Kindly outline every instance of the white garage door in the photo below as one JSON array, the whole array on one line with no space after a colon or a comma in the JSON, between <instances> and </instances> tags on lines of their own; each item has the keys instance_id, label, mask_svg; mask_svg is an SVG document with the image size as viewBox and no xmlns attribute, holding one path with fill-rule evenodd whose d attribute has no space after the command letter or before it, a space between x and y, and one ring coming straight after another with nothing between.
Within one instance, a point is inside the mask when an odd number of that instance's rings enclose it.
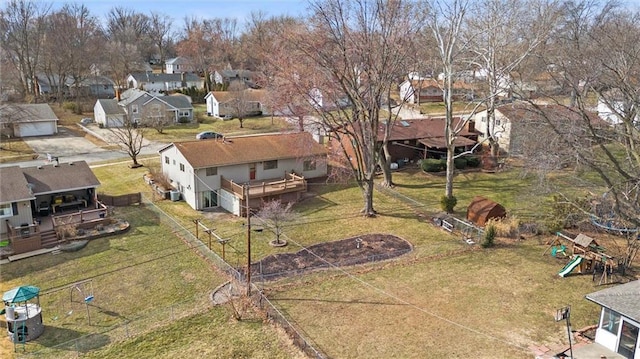
<instances>
[{"instance_id":1,"label":"white garage door","mask_svg":"<svg viewBox=\"0 0 640 359\"><path fill-rule=\"evenodd\" d=\"M38 122L20 123L18 126L18 130L14 132L17 137L21 137L40 136L51 135L56 133L56 121L50 121L48 122Z\"/></svg>"}]
</instances>

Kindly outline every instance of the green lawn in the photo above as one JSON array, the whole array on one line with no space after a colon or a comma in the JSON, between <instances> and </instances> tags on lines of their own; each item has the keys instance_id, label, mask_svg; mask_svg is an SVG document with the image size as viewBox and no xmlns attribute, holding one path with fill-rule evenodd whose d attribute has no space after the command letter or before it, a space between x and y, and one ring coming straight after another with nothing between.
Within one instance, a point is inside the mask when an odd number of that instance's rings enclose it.
<instances>
[{"instance_id":1,"label":"green lawn","mask_svg":"<svg viewBox=\"0 0 640 359\"><path fill-rule=\"evenodd\" d=\"M566 340L563 324L552 321L555 309L570 303L574 328L596 323L598 307L584 299L585 294L598 290L589 276L558 277L564 261L543 255L548 237L539 236L520 241L502 239L496 248L484 249L469 246L460 238L431 225L430 218L420 217L401 200L375 192L376 218L363 218L359 213L364 201L357 187L322 183L308 185L314 195L293 206L302 218L283 229L289 246L274 249L267 243L275 237L271 231L252 232L252 261L274 253L294 252L316 243L342 239L365 233L390 233L410 241L415 251L393 261L321 272L261 285L271 300L324 352L335 358L419 358L428 357L521 358L532 357L526 348L532 344L558 344ZM116 215L131 221L132 230L123 235L95 240L80 252L40 256L2 266L2 291L27 283L44 289L67 288L41 297L47 328L42 338L27 345L27 352L46 350L44 357L75 356L78 349L85 356L100 358L141 357L172 357L185 354L201 357L299 358L300 354L283 340L281 332L263 323L258 316L238 322L230 319L229 309L209 306L209 292L226 279L186 247L147 205L117 209ZM550 186L540 186L535 177L525 176L519 168L494 174L466 173L456 175L454 193L458 199L457 213L461 218L472 196L484 195L503 204L509 213L531 220L543 219L549 211L550 188L563 188L577 194L587 189L581 173L555 172ZM185 203L156 199L141 177L159 163L157 158L143 160L144 168L128 169L128 162L95 166L94 171L102 183L98 191L112 195L140 191L187 230L195 232L194 219L199 219L221 236L230 240L226 248L226 260L235 267L246 264L246 220L228 214L195 212ZM444 177L406 170L394 173L395 190L420 202L417 210L427 213L439 211L439 199L444 191ZM81 303L70 303L67 285L83 279L92 279L95 300L90 308L91 324ZM83 341L79 348L60 343L95 332L103 332ZM13 351L12 344L5 340L0 355ZM200 231L199 238L208 246L208 237ZM220 255L222 247L214 241L212 247Z\"/></svg>"}]
</instances>

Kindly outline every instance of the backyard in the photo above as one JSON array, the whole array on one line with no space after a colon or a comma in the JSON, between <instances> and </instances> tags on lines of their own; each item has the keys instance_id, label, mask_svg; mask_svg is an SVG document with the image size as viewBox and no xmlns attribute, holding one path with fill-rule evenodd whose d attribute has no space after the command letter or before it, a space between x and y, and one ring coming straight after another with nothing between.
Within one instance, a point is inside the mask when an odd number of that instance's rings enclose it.
<instances>
[{"instance_id":1,"label":"backyard","mask_svg":"<svg viewBox=\"0 0 640 359\"><path fill-rule=\"evenodd\" d=\"M252 263L272 254L295 252L319 243L378 233L393 235L411 243L413 251L388 261L333 269L257 284L269 298L328 357L352 358L421 357L531 357L529 344L557 345L566 342L566 328L552 319L556 309L571 304L574 329L597 323L598 307L584 299L584 295L602 288L595 285L590 275L561 278L557 274L567 261L543 254L552 235L528 235L525 240L500 238L495 248L483 249L432 225L430 215L438 211L445 178L409 169L394 174L396 196L375 192L376 218L361 217L362 197L356 186L310 183L311 195L293 207L302 219L283 228L288 247L274 248L267 243L275 237L272 231L252 232ZM47 255L2 265L2 291L24 283L39 286L44 290L64 288L41 297L47 329L42 337L26 346L27 353L43 349L51 357L74 356L77 350L90 357L169 357L183 352L210 357L296 357L300 355L279 332L255 314L236 323L227 307L212 307L207 297L211 290L227 279L190 251L158 213L167 212L184 231L195 233L194 219L199 219L227 241L225 260L238 269L246 264L246 220L220 212L195 212L186 203L154 199L152 210L146 206L118 209L116 214L130 221L133 229L125 235L95 240L80 252ZM516 168L495 174L475 172L458 174L455 183L455 194L458 198L457 214L463 218L466 206L475 195L485 195L505 206L508 213L527 221L544 221L548 216L553 185L578 193L576 174L570 171L554 173L555 183L539 184L536 177L524 176L521 169ZM130 169L124 164L98 165L93 168L102 185L98 191L113 195L137 191L153 200L153 191L141 178L150 168L159 166L157 159L145 159L146 168ZM91 278L96 302L90 306L91 325L81 303L69 303L69 284ZM68 340L98 332L87 348L76 349ZM2 343L5 354L14 350L7 338ZM222 246L214 241L210 247L222 257ZM413 206L406 205L398 196L414 198ZM201 245L208 246L208 237L200 230ZM145 323L144 328L136 329L136 323ZM281 338L274 345L269 338ZM216 340L223 331L225 340ZM185 334L201 333L200 338ZM251 223L261 225L257 217Z\"/></svg>"}]
</instances>

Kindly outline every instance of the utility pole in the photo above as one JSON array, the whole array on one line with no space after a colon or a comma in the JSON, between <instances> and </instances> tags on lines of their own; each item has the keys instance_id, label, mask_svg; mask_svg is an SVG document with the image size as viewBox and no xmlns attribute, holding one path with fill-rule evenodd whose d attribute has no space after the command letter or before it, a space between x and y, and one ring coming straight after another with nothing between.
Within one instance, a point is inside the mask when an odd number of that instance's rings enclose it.
<instances>
[{"instance_id":1,"label":"utility pole","mask_svg":"<svg viewBox=\"0 0 640 359\"><path fill-rule=\"evenodd\" d=\"M246 274L247 280L247 296L249 297L251 294L251 214L249 204L249 186L247 183L244 187L244 193L246 205L247 231L247 276Z\"/></svg>"}]
</instances>

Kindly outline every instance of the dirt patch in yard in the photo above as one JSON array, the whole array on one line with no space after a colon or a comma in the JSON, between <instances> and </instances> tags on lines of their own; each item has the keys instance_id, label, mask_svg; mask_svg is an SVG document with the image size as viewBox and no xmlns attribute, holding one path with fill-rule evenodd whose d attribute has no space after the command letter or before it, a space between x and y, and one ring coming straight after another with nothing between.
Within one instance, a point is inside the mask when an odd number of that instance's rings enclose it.
<instances>
[{"instance_id":1,"label":"dirt patch in yard","mask_svg":"<svg viewBox=\"0 0 640 359\"><path fill-rule=\"evenodd\" d=\"M295 253L274 254L266 257L258 262L252 263L252 277L264 280L273 280L288 276L300 274L315 270L337 266L348 266L385 260L393 258L409 253L412 249L412 245L405 240L396 236L387 234L367 234L341 240L316 244Z\"/></svg>"}]
</instances>

